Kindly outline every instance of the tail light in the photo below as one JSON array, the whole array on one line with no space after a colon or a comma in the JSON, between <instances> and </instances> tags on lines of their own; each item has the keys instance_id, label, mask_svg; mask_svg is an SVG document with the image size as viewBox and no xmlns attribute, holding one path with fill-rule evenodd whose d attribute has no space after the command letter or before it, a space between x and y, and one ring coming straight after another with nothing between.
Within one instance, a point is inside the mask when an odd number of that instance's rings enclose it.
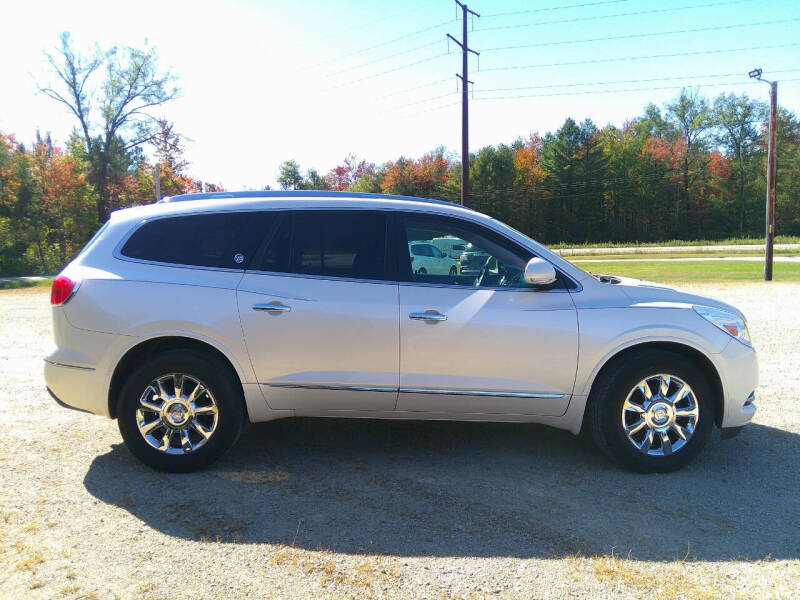
<instances>
[{"instance_id":1,"label":"tail light","mask_svg":"<svg viewBox=\"0 0 800 600\"><path fill-rule=\"evenodd\" d=\"M64 304L72 297L79 287L79 281L74 281L67 277L63 276L59 276L54 279L51 289L51 305L60 305Z\"/></svg>"}]
</instances>

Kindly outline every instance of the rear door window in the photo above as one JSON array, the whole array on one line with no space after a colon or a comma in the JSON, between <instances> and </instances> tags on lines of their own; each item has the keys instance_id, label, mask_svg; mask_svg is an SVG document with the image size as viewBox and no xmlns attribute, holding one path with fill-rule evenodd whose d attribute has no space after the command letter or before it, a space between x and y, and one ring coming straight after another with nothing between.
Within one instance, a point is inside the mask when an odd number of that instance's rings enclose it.
<instances>
[{"instance_id":1,"label":"rear door window","mask_svg":"<svg viewBox=\"0 0 800 600\"><path fill-rule=\"evenodd\" d=\"M120 252L122 256L142 260L181 265L217 268L244 269L261 241L277 218L276 212L230 212L175 216L157 219L147 222L137 229L126 242Z\"/></svg>"},{"instance_id":2,"label":"rear door window","mask_svg":"<svg viewBox=\"0 0 800 600\"><path fill-rule=\"evenodd\" d=\"M258 270L272 272L372 280L395 280L387 265L387 218L384 212L344 211L295 211L286 215L265 250Z\"/></svg>"}]
</instances>

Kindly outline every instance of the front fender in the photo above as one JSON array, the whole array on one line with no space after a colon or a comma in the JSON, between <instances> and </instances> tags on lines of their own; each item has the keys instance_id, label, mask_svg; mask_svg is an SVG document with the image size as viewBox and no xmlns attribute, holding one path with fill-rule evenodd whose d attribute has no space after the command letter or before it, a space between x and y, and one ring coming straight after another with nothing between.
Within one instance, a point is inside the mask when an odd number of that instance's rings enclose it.
<instances>
[{"instance_id":1,"label":"front fender","mask_svg":"<svg viewBox=\"0 0 800 600\"><path fill-rule=\"evenodd\" d=\"M607 362L620 352L638 345L657 342L678 344L687 346L707 357L720 374L719 355L733 339L703 319L691 309L654 307L627 307L620 308L586 309L578 311L580 339L580 350L575 383L574 394L588 396L597 374Z\"/></svg>"}]
</instances>

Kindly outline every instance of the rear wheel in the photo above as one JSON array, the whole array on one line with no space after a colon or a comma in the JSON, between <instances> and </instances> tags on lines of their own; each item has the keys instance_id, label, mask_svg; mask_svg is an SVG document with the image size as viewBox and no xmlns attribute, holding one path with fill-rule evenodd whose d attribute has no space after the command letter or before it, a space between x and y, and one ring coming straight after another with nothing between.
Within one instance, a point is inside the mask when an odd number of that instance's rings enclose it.
<instances>
[{"instance_id":1,"label":"rear wheel","mask_svg":"<svg viewBox=\"0 0 800 600\"><path fill-rule=\"evenodd\" d=\"M457 274L457 270L456 266L451 266L450 270L449 271L449 276L451 277L455 277Z\"/></svg>"},{"instance_id":2,"label":"rear wheel","mask_svg":"<svg viewBox=\"0 0 800 600\"><path fill-rule=\"evenodd\" d=\"M201 469L215 461L235 443L241 431L245 415L242 394L229 369L213 356L186 350L171 350L155 356L131 374L122 388L117 412L119 429L128 447L134 455L147 465L159 470L174 472L187 472Z\"/></svg>"},{"instance_id":3,"label":"rear wheel","mask_svg":"<svg viewBox=\"0 0 800 600\"><path fill-rule=\"evenodd\" d=\"M594 441L610 458L633 470L641 472L669 472L682 467L692 460L707 442L713 428L714 406L711 389L702 372L683 356L668 351L652 350L614 364L597 384L590 399L588 419Z\"/></svg>"}]
</instances>

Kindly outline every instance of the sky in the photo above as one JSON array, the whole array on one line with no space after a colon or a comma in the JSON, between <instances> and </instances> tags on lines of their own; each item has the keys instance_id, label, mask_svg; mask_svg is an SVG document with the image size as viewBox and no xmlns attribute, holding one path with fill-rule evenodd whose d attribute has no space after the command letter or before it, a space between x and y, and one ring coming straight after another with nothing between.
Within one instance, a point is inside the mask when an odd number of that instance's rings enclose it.
<instances>
[{"instance_id":1,"label":"sky","mask_svg":"<svg viewBox=\"0 0 800 600\"><path fill-rule=\"evenodd\" d=\"M37 83L52 83L43 51L56 48L61 31L70 31L75 48L152 45L158 51L160 65L177 75L181 96L155 112L155 116L169 118L187 139L188 174L235 190L275 186L280 162L296 159L304 170L312 167L324 174L350 153L377 163L421 155L443 144L457 157L461 146L461 110L455 74L462 67L459 49L445 38L448 32L460 39L462 23L453 0L409 0L403 4L360 0L230 0L225 2L165 0L112 1L0 1L4 24L0 47L0 132L15 134L20 142L32 141L37 129L51 133L56 144L63 144L76 123L66 108L37 92ZM695 88L712 98L722 92L768 99L768 85L747 79L747 71L762 66L765 77L779 80L779 104L797 113L800 109L800 4L796 0L473 0L468 7L482 15L469 21L469 45L481 54L471 57L470 150L558 129L568 117L618 125L640 114L648 102L664 105L684 86Z\"/></svg>"}]
</instances>

